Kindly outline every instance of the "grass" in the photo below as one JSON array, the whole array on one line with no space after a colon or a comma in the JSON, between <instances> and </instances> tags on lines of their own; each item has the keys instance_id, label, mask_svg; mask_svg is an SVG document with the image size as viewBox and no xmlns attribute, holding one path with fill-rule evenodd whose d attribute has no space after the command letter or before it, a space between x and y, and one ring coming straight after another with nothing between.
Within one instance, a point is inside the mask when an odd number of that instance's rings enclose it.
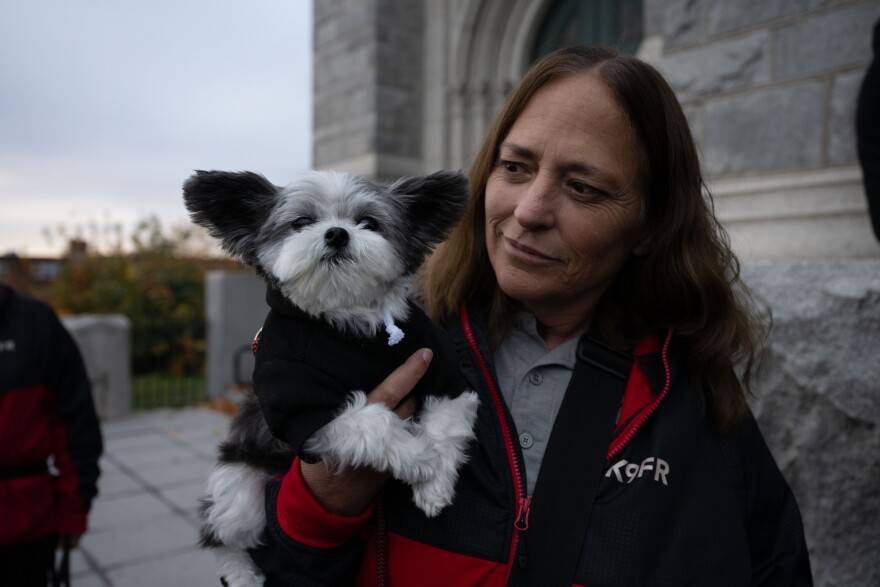
<instances>
[{"instance_id":1,"label":"grass","mask_svg":"<svg viewBox=\"0 0 880 587\"><path fill-rule=\"evenodd\" d=\"M132 387L132 409L150 409L166 407L178 407L196 404L207 399L207 395L205 391L205 382L203 377L173 377L169 375L160 373L133 376Z\"/></svg>"}]
</instances>

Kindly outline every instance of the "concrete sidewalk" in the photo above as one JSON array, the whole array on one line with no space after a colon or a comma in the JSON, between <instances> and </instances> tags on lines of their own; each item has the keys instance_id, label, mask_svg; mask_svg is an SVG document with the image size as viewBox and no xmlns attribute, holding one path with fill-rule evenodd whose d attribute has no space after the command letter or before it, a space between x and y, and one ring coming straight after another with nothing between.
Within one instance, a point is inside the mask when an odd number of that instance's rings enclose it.
<instances>
[{"instance_id":1,"label":"concrete sidewalk","mask_svg":"<svg viewBox=\"0 0 880 587\"><path fill-rule=\"evenodd\" d=\"M197 547L197 500L213 465L217 445L225 436L229 417L219 412L201 408L140 412L128 417L103 423L105 446L98 496L93 506L88 533L83 537L80 547L73 551L71 560L72 584L77 587L215 587L220 585L212 556Z\"/></svg>"}]
</instances>

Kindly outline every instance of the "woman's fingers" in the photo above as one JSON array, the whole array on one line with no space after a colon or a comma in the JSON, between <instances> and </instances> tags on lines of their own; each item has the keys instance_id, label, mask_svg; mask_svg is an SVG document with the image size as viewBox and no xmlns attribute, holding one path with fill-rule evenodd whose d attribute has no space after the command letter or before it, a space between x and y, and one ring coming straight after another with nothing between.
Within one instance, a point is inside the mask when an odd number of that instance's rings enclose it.
<instances>
[{"instance_id":1,"label":"woman's fingers","mask_svg":"<svg viewBox=\"0 0 880 587\"><path fill-rule=\"evenodd\" d=\"M396 369L371 392L367 396L367 400L371 402L382 402L391 409L396 411L398 407L404 408L406 403L400 405L402 400L409 394L427 370L434 355L430 349L425 348L419 350L409 357L405 363ZM410 413L402 417L408 417L412 412L413 404L410 409Z\"/></svg>"},{"instance_id":2,"label":"woman's fingers","mask_svg":"<svg viewBox=\"0 0 880 587\"><path fill-rule=\"evenodd\" d=\"M415 398L411 397L401 402L393 411L398 417L405 420L406 419L412 417L415 412L417 405Z\"/></svg>"}]
</instances>

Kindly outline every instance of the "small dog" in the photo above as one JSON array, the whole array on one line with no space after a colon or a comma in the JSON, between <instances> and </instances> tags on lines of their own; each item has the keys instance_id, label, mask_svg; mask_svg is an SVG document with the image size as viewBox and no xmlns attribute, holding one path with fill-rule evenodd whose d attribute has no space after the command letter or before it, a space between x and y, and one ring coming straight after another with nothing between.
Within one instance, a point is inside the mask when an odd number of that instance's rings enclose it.
<instances>
[{"instance_id":1,"label":"small dog","mask_svg":"<svg viewBox=\"0 0 880 587\"><path fill-rule=\"evenodd\" d=\"M258 174L198 171L184 183L184 201L194 222L207 228L226 250L257 270L267 283L267 300L271 309L257 340L253 395L247 396L233 421L202 501L201 543L219 555L221 581L230 587L255 587L264 583L246 551L258 545L265 527L264 490L269 479L287 472L297 454L306 461L321 460L332 470L368 465L412 487L414 504L428 516L435 516L452 502L460 465L465 461L478 405L477 396L459 379L455 351L407 296L412 276L432 248L462 216L468 195L466 178L461 173L441 172L424 177L404 178L385 188L354 175L325 171L305 172L286 188L277 187ZM421 346L434 349L433 362L413 392L419 403L415 419L403 421L384 405L366 402L366 394Z\"/></svg>"}]
</instances>

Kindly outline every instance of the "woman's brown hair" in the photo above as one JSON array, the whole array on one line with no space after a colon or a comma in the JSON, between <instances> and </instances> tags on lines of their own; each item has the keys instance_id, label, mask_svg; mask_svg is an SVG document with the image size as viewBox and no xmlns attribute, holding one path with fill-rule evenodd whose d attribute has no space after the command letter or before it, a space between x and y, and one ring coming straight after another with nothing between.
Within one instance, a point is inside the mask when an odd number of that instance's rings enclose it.
<instances>
[{"instance_id":1,"label":"woman's brown hair","mask_svg":"<svg viewBox=\"0 0 880 587\"><path fill-rule=\"evenodd\" d=\"M508 98L475 157L470 172L471 199L463 221L427 262L423 272L422 296L428 312L436 321L451 318L463 302L476 298L486 310L489 330L497 336L496 343L504 336L515 304L500 291L486 251L484 201L487 181L497 162L499 146L533 95L550 81L593 70L610 87L627 116L641 155L640 168L645 225L649 235L650 250L642 256L631 255L602 299L596 315L603 332L620 344L632 344L643 331L672 329L684 349L686 362L704 396L712 421L721 432L730 428L746 411L745 397L732 367L740 364L746 385L761 353L770 313L757 305L739 277L740 265L730 248L727 235L717 221L706 197L697 153L687 120L672 89L654 68L636 58L603 47L579 46L558 50L533 66Z\"/></svg>"}]
</instances>

